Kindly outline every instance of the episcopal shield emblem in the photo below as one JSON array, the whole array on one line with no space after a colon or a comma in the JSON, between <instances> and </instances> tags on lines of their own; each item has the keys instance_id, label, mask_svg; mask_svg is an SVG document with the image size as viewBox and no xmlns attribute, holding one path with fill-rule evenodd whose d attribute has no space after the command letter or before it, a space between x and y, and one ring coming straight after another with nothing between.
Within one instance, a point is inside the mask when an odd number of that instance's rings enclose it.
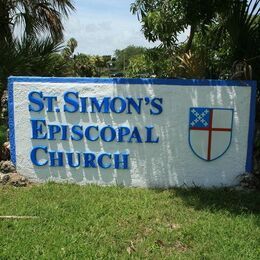
<instances>
[{"instance_id":1,"label":"episcopal shield emblem","mask_svg":"<svg viewBox=\"0 0 260 260\"><path fill-rule=\"evenodd\" d=\"M200 158L207 161L212 161L217 159L223 155L227 151L230 146L232 138L233 112L234 113L233 109L217 108L194 107L190 108L189 131L189 141L192 151Z\"/></svg>"}]
</instances>

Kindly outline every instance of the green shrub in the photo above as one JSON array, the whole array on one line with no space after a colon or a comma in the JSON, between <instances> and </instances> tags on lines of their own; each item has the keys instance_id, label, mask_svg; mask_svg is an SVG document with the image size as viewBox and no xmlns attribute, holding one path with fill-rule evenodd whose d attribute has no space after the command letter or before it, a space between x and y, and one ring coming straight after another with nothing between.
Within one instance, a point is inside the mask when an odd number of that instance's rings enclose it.
<instances>
[{"instance_id":1,"label":"green shrub","mask_svg":"<svg viewBox=\"0 0 260 260\"><path fill-rule=\"evenodd\" d=\"M7 140L7 126L3 125L0 125L0 148L1 150L3 145Z\"/></svg>"}]
</instances>

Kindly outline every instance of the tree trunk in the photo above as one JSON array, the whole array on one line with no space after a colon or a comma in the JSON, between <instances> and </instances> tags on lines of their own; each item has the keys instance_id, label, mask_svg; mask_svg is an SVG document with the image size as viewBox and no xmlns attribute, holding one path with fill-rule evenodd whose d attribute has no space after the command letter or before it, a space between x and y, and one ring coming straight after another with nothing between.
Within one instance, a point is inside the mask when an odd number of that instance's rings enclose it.
<instances>
[{"instance_id":1,"label":"tree trunk","mask_svg":"<svg viewBox=\"0 0 260 260\"><path fill-rule=\"evenodd\" d=\"M185 50L185 52L187 52L191 49L193 40L197 29L197 26L195 25L191 25L190 33L189 38L186 45Z\"/></svg>"}]
</instances>

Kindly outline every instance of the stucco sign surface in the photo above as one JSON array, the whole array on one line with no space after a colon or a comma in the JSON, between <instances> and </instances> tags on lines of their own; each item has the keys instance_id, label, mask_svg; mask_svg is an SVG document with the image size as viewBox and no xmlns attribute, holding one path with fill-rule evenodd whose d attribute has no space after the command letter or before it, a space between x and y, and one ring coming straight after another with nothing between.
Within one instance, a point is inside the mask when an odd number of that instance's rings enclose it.
<instances>
[{"instance_id":1,"label":"stucco sign surface","mask_svg":"<svg viewBox=\"0 0 260 260\"><path fill-rule=\"evenodd\" d=\"M9 82L9 108L11 156L19 172L31 180L41 182L47 181L74 182L81 184L93 183L103 185L119 185L145 187L171 187L184 185L191 186L195 185L207 187L236 185L239 180L238 176L252 169L252 157L256 88L255 82L197 80L124 79L66 78L38 78L10 77Z\"/></svg>"}]
</instances>

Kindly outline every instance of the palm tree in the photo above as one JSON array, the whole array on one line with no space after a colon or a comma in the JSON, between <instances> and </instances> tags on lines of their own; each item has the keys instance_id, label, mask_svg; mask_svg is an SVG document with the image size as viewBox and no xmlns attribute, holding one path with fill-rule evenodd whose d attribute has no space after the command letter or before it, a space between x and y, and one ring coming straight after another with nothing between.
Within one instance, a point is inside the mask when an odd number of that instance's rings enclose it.
<instances>
[{"instance_id":1,"label":"palm tree","mask_svg":"<svg viewBox=\"0 0 260 260\"><path fill-rule=\"evenodd\" d=\"M63 30L62 17L68 17L70 12L75 10L71 0L0 0L0 83L2 86L0 89L0 99L7 86L6 82L8 76L13 75L48 75L48 66L52 65L53 54L58 51L63 37ZM19 33L17 37L17 30ZM1 110L1 103L0 105L0 112Z\"/></svg>"},{"instance_id":2,"label":"palm tree","mask_svg":"<svg viewBox=\"0 0 260 260\"><path fill-rule=\"evenodd\" d=\"M63 49L62 54L63 55L65 59L73 58L74 53L76 48L77 48L78 44L77 40L74 38L70 38L67 43L67 46Z\"/></svg>"},{"instance_id":3,"label":"palm tree","mask_svg":"<svg viewBox=\"0 0 260 260\"><path fill-rule=\"evenodd\" d=\"M74 10L74 7L71 0L0 0L0 27L1 39L6 39L11 42L14 38L14 33L15 29L19 28L22 32L23 36L25 35L34 36L42 34L50 34L53 40L62 39L63 35L63 29L62 18L63 16L68 17L69 13Z\"/></svg>"},{"instance_id":4,"label":"palm tree","mask_svg":"<svg viewBox=\"0 0 260 260\"><path fill-rule=\"evenodd\" d=\"M258 55L259 55L260 47L260 0L235 0L230 8L225 14L220 17L219 24L219 30L222 32L227 32L230 36L232 45L233 55L234 60L238 60L251 59Z\"/></svg>"},{"instance_id":5,"label":"palm tree","mask_svg":"<svg viewBox=\"0 0 260 260\"><path fill-rule=\"evenodd\" d=\"M54 54L61 50L61 46L60 43L55 42L50 38L38 39L34 37L25 37L20 40L11 43L7 43L0 48L0 81L4 85L6 85L6 81L8 76L12 75L39 76L50 76L51 70L50 68L55 60Z\"/></svg>"},{"instance_id":6,"label":"palm tree","mask_svg":"<svg viewBox=\"0 0 260 260\"><path fill-rule=\"evenodd\" d=\"M52 66L56 61L55 53L61 50L61 44L54 41L49 37L40 39L33 37L26 36L19 40L15 40L11 42L1 40L0 55L0 101L7 87L7 79L10 75L39 76L54 76L50 74L53 70ZM0 103L0 113L2 112L1 101Z\"/></svg>"}]
</instances>

